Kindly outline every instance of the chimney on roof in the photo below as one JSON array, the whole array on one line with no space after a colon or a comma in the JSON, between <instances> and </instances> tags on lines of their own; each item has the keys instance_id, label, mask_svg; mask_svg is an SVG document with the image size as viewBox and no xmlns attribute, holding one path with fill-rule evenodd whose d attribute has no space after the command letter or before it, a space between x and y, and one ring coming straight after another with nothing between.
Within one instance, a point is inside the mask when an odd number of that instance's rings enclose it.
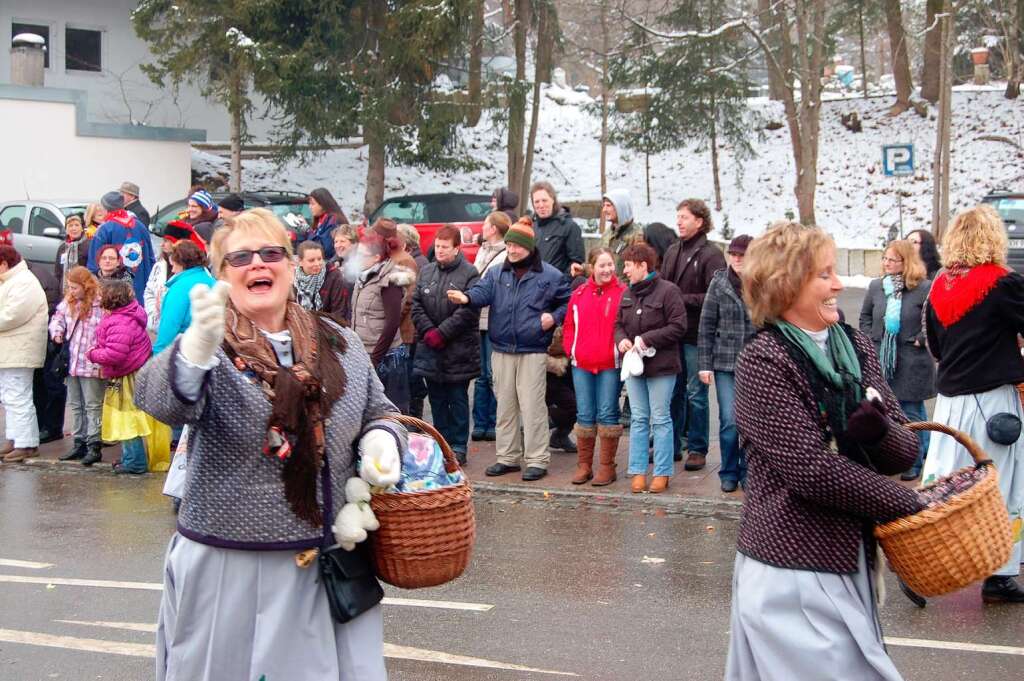
<instances>
[{"instance_id":1,"label":"chimney on roof","mask_svg":"<svg viewBox=\"0 0 1024 681\"><path fill-rule=\"evenodd\" d=\"M11 56L11 84L18 85L40 87L44 86L44 60L45 40L40 36L30 33L21 33L13 38L10 52Z\"/></svg>"}]
</instances>

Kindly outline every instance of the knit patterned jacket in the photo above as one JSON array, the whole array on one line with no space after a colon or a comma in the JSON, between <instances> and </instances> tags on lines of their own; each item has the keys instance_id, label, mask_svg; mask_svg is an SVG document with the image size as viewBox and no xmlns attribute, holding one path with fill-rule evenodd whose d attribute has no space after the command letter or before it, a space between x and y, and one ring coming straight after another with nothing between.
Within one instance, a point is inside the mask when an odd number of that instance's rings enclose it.
<instances>
[{"instance_id":1,"label":"knit patterned jacket","mask_svg":"<svg viewBox=\"0 0 1024 681\"><path fill-rule=\"evenodd\" d=\"M883 380L871 340L859 332L854 332L855 345L865 360L862 364L863 384L877 389L882 395L891 424L888 433L877 445L866 450L878 473L833 452L824 435L825 423L808 380L777 338L762 332L741 352L736 367L736 420L748 463L746 496L739 529L738 551L756 560L780 567L834 573L856 573L860 545L870 534L873 524L912 514L922 509L917 493L886 477L908 469L916 458L918 443L915 433L901 426L907 420L890 388Z\"/></svg>"},{"instance_id":2,"label":"knit patterned jacket","mask_svg":"<svg viewBox=\"0 0 1024 681\"><path fill-rule=\"evenodd\" d=\"M216 353L217 365L208 371L198 400L190 401L181 392L176 380L179 338L168 350L155 356L136 376L135 404L161 422L171 425L190 424L188 469L184 501L178 517L178 532L194 541L220 547L249 550L301 550L322 545L322 530L294 515L286 499L281 474L283 462L262 452L272 406L261 391L254 374L240 372L220 348ZM351 330L343 329L347 352L339 355L346 377L345 392L335 403L326 422L326 456L329 463L332 486L332 521L345 502L344 483L355 474L356 453L353 446L365 432L376 427L386 429L398 438L400 452L405 450L406 432L402 426L383 418L398 411L387 398L359 338ZM318 500L324 503L318 475Z\"/></svg>"}]
</instances>

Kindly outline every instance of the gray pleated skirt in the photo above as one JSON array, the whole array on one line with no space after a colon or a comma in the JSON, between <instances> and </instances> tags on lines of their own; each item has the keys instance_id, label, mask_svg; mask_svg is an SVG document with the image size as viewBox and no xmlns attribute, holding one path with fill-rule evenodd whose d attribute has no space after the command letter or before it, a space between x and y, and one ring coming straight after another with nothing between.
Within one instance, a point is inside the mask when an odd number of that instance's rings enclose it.
<instances>
[{"instance_id":1,"label":"gray pleated skirt","mask_svg":"<svg viewBox=\"0 0 1024 681\"><path fill-rule=\"evenodd\" d=\"M1012 528L1013 544L1009 560L993 574L1002 576L1017 576L1022 562L1022 536L1024 532L1024 437L1009 446L997 444L989 439L986 426L987 418L1003 412L1024 418L1020 397L1015 386L1005 385L983 393L954 396L938 395L935 405L933 420L966 433L981 447L993 462L997 470L1000 491L1004 499ZM975 463L967 451L950 436L933 432L922 475L922 484L927 484L958 469Z\"/></svg>"},{"instance_id":2,"label":"gray pleated skirt","mask_svg":"<svg viewBox=\"0 0 1024 681\"><path fill-rule=\"evenodd\" d=\"M884 647L864 551L862 546L857 573L848 575L777 568L737 553L734 569L731 615L731 632L725 679L731 681L903 681L901 676L888 656Z\"/></svg>"},{"instance_id":3,"label":"gray pleated skirt","mask_svg":"<svg viewBox=\"0 0 1024 681\"><path fill-rule=\"evenodd\" d=\"M296 566L293 551L247 551L224 549L194 542L176 533L171 539L165 561L163 593L158 622L156 676L158 681L384 681L387 677L383 657L383 619L380 605L344 625L333 621L315 563L305 570Z\"/></svg>"}]
</instances>

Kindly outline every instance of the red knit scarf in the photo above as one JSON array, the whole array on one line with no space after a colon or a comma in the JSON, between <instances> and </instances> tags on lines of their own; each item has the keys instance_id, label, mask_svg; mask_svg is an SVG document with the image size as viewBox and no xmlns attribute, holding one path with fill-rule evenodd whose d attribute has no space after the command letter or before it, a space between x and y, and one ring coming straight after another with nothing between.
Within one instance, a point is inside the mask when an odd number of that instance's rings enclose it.
<instances>
[{"instance_id":1,"label":"red knit scarf","mask_svg":"<svg viewBox=\"0 0 1024 681\"><path fill-rule=\"evenodd\" d=\"M121 209L119 210L109 211L106 215L105 221L114 221L130 230L134 227L136 219L125 210Z\"/></svg>"},{"instance_id":2,"label":"red knit scarf","mask_svg":"<svg viewBox=\"0 0 1024 681\"><path fill-rule=\"evenodd\" d=\"M943 326L948 327L958 321L985 298L988 294L1009 271L1005 267L992 263L969 267L952 265L938 276L930 291L929 302Z\"/></svg>"}]
</instances>

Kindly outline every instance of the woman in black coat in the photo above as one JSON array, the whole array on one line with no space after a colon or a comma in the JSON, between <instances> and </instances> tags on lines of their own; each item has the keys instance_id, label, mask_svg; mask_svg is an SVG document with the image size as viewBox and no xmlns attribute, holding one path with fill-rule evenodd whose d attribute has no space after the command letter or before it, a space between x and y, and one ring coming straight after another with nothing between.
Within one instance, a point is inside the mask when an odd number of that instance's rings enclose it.
<instances>
[{"instance_id":1,"label":"woman in black coat","mask_svg":"<svg viewBox=\"0 0 1024 681\"><path fill-rule=\"evenodd\" d=\"M924 402L935 397L935 364L926 347L922 318L922 312L931 288L931 282L926 276L925 266L910 240L893 241L884 252L882 265L883 277L873 280L869 286L861 309L859 329L873 340L878 353L884 377L899 400L904 413L913 421L928 420ZM928 431L920 431L918 435L920 444L919 454L913 467L901 475L902 480L913 480L919 477L930 439Z\"/></svg>"}]
</instances>

